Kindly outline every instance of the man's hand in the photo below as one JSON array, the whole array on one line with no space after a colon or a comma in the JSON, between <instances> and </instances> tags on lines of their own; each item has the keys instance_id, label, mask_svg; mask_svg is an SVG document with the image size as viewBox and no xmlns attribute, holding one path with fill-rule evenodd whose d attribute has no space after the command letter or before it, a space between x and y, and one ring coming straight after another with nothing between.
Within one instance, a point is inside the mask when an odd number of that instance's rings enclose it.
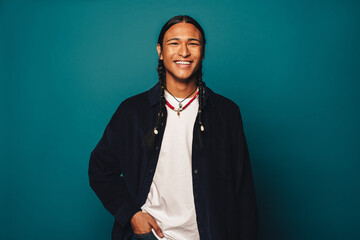
<instances>
[{"instance_id":1,"label":"man's hand","mask_svg":"<svg viewBox=\"0 0 360 240\"><path fill-rule=\"evenodd\" d=\"M133 230L135 234L142 234L147 233L152 231L152 227L153 228L157 235L162 238L164 237L162 231L158 225L157 225L156 221L150 214L139 211L135 214L134 215L131 220L131 225Z\"/></svg>"}]
</instances>

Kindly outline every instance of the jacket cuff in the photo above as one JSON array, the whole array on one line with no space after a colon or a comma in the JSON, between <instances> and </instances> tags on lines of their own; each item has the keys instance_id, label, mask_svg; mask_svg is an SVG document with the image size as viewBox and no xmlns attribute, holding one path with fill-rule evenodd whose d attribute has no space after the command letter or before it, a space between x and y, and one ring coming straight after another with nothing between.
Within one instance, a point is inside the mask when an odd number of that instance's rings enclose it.
<instances>
[{"instance_id":1,"label":"jacket cuff","mask_svg":"<svg viewBox=\"0 0 360 240\"><path fill-rule=\"evenodd\" d=\"M119 208L115 215L115 219L121 227L125 227L125 225L131 221L131 219L134 215L136 213L139 211L143 211L137 205L131 202L129 202L127 203L122 205L121 208Z\"/></svg>"}]
</instances>

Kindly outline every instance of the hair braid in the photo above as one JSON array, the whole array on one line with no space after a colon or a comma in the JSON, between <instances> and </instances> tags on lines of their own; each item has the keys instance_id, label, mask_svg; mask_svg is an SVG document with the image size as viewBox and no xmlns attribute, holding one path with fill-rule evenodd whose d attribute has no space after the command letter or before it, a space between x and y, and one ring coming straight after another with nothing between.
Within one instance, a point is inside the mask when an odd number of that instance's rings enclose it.
<instances>
[{"instance_id":1,"label":"hair braid","mask_svg":"<svg viewBox=\"0 0 360 240\"><path fill-rule=\"evenodd\" d=\"M205 129L202 122L202 114L204 98L204 91L205 93L204 85L202 79L202 65L201 65L197 73L197 80L196 78L198 89L199 87L199 99L198 118L199 123L200 127L197 131L198 132L199 144L200 148L204 147L203 146L203 143L201 134Z\"/></svg>"},{"instance_id":2,"label":"hair braid","mask_svg":"<svg viewBox=\"0 0 360 240\"><path fill-rule=\"evenodd\" d=\"M161 120L163 117L166 110L165 105L166 101L164 95L164 91L166 87L165 74L165 67L162 60L159 59L159 61L157 69L159 78L160 90L160 102L159 111L157 115L157 117L154 128L149 131L145 136L143 140L143 146L147 148L148 150L152 148L154 144L155 139L155 135L159 134L158 133L158 130Z\"/></svg>"},{"instance_id":3,"label":"hair braid","mask_svg":"<svg viewBox=\"0 0 360 240\"><path fill-rule=\"evenodd\" d=\"M199 104L198 115L200 127L201 132L202 131L204 131L204 127L202 121L202 113L204 97L204 93L205 91L202 79L202 65L201 65L197 73L197 85L199 89Z\"/></svg>"},{"instance_id":4,"label":"hair braid","mask_svg":"<svg viewBox=\"0 0 360 240\"><path fill-rule=\"evenodd\" d=\"M159 61L157 69L159 78L160 88L160 102L159 111L154 129L154 133L157 134L157 129L159 126L161 119L164 115L166 110L165 106L166 102L164 95L164 91L166 88L166 84L165 75L166 77L165 67L163 61L159 59Z\"/></svg>"}]
</instances>

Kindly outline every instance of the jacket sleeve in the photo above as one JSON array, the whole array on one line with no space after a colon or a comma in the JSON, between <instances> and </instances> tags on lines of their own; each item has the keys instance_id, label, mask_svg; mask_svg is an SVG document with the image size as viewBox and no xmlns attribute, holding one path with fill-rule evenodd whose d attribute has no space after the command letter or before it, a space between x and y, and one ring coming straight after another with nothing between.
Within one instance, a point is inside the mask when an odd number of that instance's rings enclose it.
<instances>
[{"instance_id":1,"label":"jacket sleeve","mask_svg":"<svg viewBox=\"0 0 360 240\"><path fill-rule=\"evenodd\" d=\"M248 149L244 133L242 121L239 108L237 108L236 122L238 128L237 135L237 148L236 171L237 175L236 182L236 195L238 206L237 211L237 215L239 219L239 232L238 240L253 240L257 239L258 221L258 213L255 192L255 188L252 173Z\"/></svg>"},{"instance_id":2,"label":"jacket sleeve","mask_svg":"<svg viewBox=\"0 0 360 240\"><path fill-rule=\"evenodd\" d=\"M134 214L141 210L129 192L123 176L121 176L122 172L121 160L126 156L121 155L120 149L126 148L127 134L129 122L129 118L120 105L116 112L112 117L104 132L102 137L99 142L91 153L90 157L88 173L89 175L90 186L99 198L106 209L113 215L120 226L124 227L131 219Z\"/></svg>"}]
</instances>

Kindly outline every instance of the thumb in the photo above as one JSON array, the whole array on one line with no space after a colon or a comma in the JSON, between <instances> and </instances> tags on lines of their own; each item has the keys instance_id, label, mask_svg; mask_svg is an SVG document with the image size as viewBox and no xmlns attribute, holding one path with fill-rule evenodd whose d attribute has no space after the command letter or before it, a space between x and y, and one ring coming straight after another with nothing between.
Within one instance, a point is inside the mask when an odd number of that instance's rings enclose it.
<instances>
[{"instance_id":1,"label":"thumb","mask_svg":"<svg viewBox=\"0 0 360 240\"><path fill-rule=\"evenodd\" d=\"M150 225L154 230L159 237L163 238L164 236L161 229L160 228L157 223L155 219L153 219L150 221Z\"/></svg>"}]
</instances>

